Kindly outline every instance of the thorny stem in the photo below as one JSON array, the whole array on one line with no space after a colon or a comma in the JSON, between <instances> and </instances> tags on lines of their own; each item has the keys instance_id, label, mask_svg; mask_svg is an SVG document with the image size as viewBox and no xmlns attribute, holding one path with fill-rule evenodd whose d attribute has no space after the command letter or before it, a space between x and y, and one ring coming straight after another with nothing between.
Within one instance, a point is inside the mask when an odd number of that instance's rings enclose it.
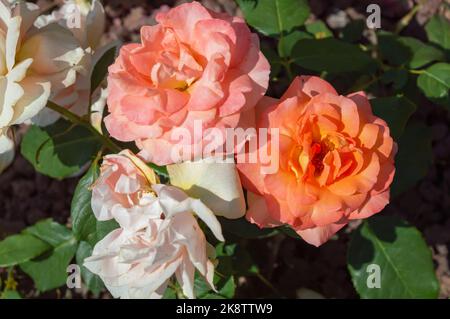
<instances>
[{"instance_id":1,"label":"thorny stem","mask_svg":"<svg viewBox=\"0 0 450 319\"><path fill-rule=\"evenodd\" d=\"M90 130L92 134L96 136L100 140L101 140L105 147L114 152L117 153L121 151L121 148L114 143L110 138L100 133L87 121L63 107L60 106L50 101L47 103L47 107L60 114L66 118L74 124L78 125L83 126L89 130Z\"/></svg>"}]
</instances>

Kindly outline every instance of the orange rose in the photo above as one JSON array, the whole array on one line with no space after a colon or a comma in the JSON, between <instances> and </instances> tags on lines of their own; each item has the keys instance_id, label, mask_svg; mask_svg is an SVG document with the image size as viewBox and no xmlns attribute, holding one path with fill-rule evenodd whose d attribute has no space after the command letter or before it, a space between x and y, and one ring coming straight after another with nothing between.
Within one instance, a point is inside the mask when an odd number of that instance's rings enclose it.
<instances>
[{"instance_id":1,"label":"orange rose","mask_svg":"<svg viewBox=\"0 0 450 319\"><path fill-rule=\"evenodd\" d=\"M271 98L264 98L256 107L256 128L279 128L279 168L275 174L264 174L262 161L252 164L238 164L244 187L248 190L249 209L247 213L247 219L261 227L271 227L287 223L308 243L318 246L324 243L350 220L366 218L382 210L389 202L389 188L395 172L394 161L397 146L390 135L389 129L385 121L373 115L369 101L363 92L354 93L347 96L340 96L329 83L317 77L302 76L295 79L287 91L279 101ZM270 136L266 145L259 145L259 148L266 147L275 155L274 136Z\"/></svg>"}]
</instances>

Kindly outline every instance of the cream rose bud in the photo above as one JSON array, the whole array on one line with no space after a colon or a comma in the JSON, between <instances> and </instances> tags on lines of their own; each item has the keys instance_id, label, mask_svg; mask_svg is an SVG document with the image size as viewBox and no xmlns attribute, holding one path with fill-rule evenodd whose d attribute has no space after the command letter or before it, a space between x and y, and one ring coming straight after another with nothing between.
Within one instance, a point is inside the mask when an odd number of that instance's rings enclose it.
<instances>
[{"instance_id":1,"label":"cream rose bud","mask_svg":"<svg viewBox=\"0 0 450 319\"><path fill-rule=\"evenodd\" d=\"M51 98L53 102L68 109L72 112L81 116L87 114L89 109L89 102L92 101L94 114L93 118L94 124L100 132L101 130L99 124L99 114L102 114L106 104L106 100L100 89L94 92L91 98L91 81L90 81L94 66L107 50L111 48L111 44L100 48L100 39L103 33L105 26L105 15L103 7L100 1L74 0L66 0L63 5L48 15L44 15L39 17L36 23L38 27L43 28L52 23L57 23L68 31L72 33L82 47L86 51L82 61L78 65L75 83L60 91ZM61 115L49 109L45 110L32 119L33 123L41 126L45 126L54 123Z\"/></svg>"},{"instance_id":2,"label":"cream rose bud","mask_svg":"<svg viewBox=\"0 0 450 319\"><path fill-rule=\"evenodd\" d=\"M87 0L65 0L62 6L48 15L42 16L38 19L38 26L46 25L52 22L57 22L64 27L71 31L81 44L83 48L90 48L94 51L99 47L101 38L104 32L106 19L104 9L100 1L96 0L91 1Z\"/></svg>"},{"instance_id":3,"label":"cream rose bud","mask_svg":"<svg viewBox=\"0 0 450 319\"><path fill-rule=\"evenodd\" d=\"M11 125L23 123L37 114L45 107L48 99L57 94L62 89L71 85L75 82L77 68L84 56L84 51L72 34L57 24L52 24L40 29L33 25L40 12L39 7L33 4L25 2L19 2L15 6L4 0L0 0L0 139L7 140L7 130ZM2 142L0 146L0 153L10 152L12 143Z\"/></svg>"},{"instance_id":4,"label":"cream rose bud","mask_svg":"<svg viewBox=\"0 0 450 319\"><path fill-rule=\"evenodd\" d=\"M196 269L213 288L214 265L207 255L207 242L195 216L199 217L211 230L217 239L224 241L219 223L212 211L198 199L189 198L180 188L160 184L156 175L145 163L129 151L123 151L119 154L105 156L100 175L93 187L92 206L95 216L100 220L115 219L121 227L113 231L95 246L91 257L85 259L84 265L92 272L100 276L113 296L119 298L161 298L171 277L175 275L187 297L194 298L194 277Z\"/></svg>"}]
</instances>

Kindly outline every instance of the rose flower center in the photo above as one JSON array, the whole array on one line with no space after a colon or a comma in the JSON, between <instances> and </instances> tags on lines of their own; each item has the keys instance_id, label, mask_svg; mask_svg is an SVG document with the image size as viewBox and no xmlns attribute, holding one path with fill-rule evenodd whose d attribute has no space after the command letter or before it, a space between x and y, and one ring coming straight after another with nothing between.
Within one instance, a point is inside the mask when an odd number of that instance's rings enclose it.
<instances>
[{"instance_id":1,"label":"rose flower center","mask_svg":"<svg viewBox=\"0 0 450 319\"><path fill-rule=\"evenodd\" d=\"M330 183L346 175L355 168L355 161L353 152L356 150L353 140L338 132L321 132L317 127L311 126L308 131L301 133L297 141L297 145L291 152L289 163L289 168L295 175L298 181L305 182L309 181L311 182L318 181L321 185Z\"/></svg>"}]
</instances>

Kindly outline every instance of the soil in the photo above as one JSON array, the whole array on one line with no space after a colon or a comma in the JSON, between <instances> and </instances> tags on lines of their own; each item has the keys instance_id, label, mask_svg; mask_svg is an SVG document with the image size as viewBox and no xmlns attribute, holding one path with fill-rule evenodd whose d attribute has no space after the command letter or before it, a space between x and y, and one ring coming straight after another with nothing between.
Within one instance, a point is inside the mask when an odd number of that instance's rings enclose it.
<instances>
[{"instance_id":1,"label":"soil","mask_svg":"<svg viewBox=\"0 0 450 319\"><path fill-rule=\"evenodd\" d=\"M357 223L352 223L333 240L317 248L290 237L278 235L267 240L249 240L247 244L264 277L272 283L275 288L269 288L259 277L240 277L237 297L256 298L281 296L295 298L359 298L352 285L346 264L346 252L351 231L356 228ZM441 286L440 298L450 298L450 271L449 267L450 231L450 119L447 112L439 107L425 102L414 116L428 124L433 131L433 164L425 178L410 190L393 200L382 214L398 214L420 230L433 253L436 272ZM0 239L17 232L43 218L52 218L61 223L67 223L70 212L70 203L78 178L71 178L60 181L52 179L35 172L32 166L18 152L15 161L0 177ZM186 1L103 0L108 18L108 29L103 40L119 39L126 42L139 40L139 30L142 25L154 23L155 12L163 5L172 6ZM369 1L340 0L336 1L316 0L310 1L314 18L325 20L330 28L343 26L348 19L365 14L365 8ZM57 290L40 295L36 292L30 279L17 269L15 275L20 293L26 297L53 298L78 298L93 297L84 291ZM370 0L381 5L383 18L382 27L388 30L413 7L415 1ZM424 35L419 27L438 11L442 0L430 0L425 4L404 32L423 39ZM213 9L241 15L233 0L203 0L203 4ZM6 271L0 269L0 277L6 278ZM106 291L100 297L111 298ZM50 5L52 1L38 1Z\"/></svg>"}]
</instances>

